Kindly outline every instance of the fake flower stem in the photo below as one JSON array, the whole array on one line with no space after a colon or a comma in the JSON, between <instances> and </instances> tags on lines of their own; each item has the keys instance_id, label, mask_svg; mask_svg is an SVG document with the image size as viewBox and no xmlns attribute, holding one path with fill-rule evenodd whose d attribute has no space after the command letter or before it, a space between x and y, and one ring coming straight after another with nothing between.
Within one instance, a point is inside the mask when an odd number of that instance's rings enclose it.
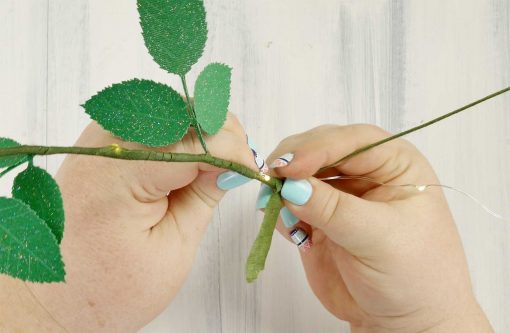
<instances>
[{"instance_id":1,"label":"fake flower stem","mask_svg":"<svg viewBox=\"0 0 510 333\"><path fill-rule=\"evenodd\" d=\"M72 154L83 155L99 156L118 159L131 160L163 161L166 162L199 162L206 163L221 168L232 170L242 175L259 181L266 184L271 187L276 191L280 191L282 184L278 178L272 177L259 171L255 171L244 165L232 161L226 160L207 154L193 154L183 153L161 152L146 150L133 150L124 148L116 144L107 146L94 148L88 147L71 147L49 146L37 146L23 145L5 148L0 148L0 157L4 156L25 155L33 156L38 155Z\"/></svg>"},{"instance_id":2,"label":"fake flower stem","mask_svg":"<svg viewBox=\"0 0 510 333\"><path fill-rule=\"evenodd\" d=\"M375 147L403 136L428 126L452 116L476 105L493 98L506 92L510 91L510 87L506 88L491 94L448 113L433 119L427 122L420 125L396 134L371 144L367 145L356 150L344 156L333 163L320 169L318 172L319 173L327 169L335 166L346 160L351 158L359 154L369 150Z\"/></svg>"}]
</instances>

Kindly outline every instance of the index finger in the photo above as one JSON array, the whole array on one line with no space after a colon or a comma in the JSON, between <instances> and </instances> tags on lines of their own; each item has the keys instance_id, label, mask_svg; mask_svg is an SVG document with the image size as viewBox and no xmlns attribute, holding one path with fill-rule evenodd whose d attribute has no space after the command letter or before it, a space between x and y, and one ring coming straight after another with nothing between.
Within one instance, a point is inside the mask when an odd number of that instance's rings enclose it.
<instances>
[{"instance_id":1,"label":"index finger","mask_svg":"<svg viewBox=\"0 0 510 333\"><path fill-rule=\"evenodd\" d=\"M270 163L282 155L292 153L293 157L291 162L286 166L274 168L272 172L280 177L301 179L315 175L322 168L334 163L339 159L360 148L390 136L390 134L382 129L372 125L359 124L346 126L329 125L321 126L300 134L289 137L283 140L268 158ZM321 175L341 175L364 176L383 183L394 181L403 182L437 182L435 175L427 161L419 151L410 143L401 139L396 139L357 155L335 166ZM362 188L374 187L374 185L363 184Z\"/></svg>"}]
</instances>

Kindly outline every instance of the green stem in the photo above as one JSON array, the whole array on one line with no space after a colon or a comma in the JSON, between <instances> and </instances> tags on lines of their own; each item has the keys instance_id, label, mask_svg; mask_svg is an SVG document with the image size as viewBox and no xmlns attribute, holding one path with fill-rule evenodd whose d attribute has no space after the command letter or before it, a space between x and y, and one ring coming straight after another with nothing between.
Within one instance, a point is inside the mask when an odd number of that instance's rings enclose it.
<instances>
[{"instance_id":1,"label":"green stem","mask_svg":"<svg viewBox=\"0 0 510 333\"><path fill-rule=\"evenodd\" d=\"M241 164L215 157L209 154L193 154L183 153L161 152L146 150L132 150L123 148L116 144L107 146L94 148L88 147L71 147L49 146L37 146L23 145L5 148L0 148L0 157L4 156L25 155L44 155L67 154L87 155L129 160L142 160L153 161L176 162L200 162L209 164L217 167L234 171L249 178L254 179L266 184L271 187L276 191L280 191L282 184L279 179L251 169Z\"/></svg>"},{"instance_id":2,"label":"green stem","mask_svg":"<svg viewBox=\"0 0 510 333\"><path fill-rule=\"evenodd\" d=\"M264 269L266 260L272 241L273 234L281 208L284 207L279 192L273 192L265 209L265 215L257 237L254 242L250 251L246 264L245 273L247 282L251 283L256 280L260 272Z\"/></svg>"},{"instance_id":3,"label":"green stem","mask_svg":"<svg viewBox=\"0 0 510 333\"><path fill-rule=\"evenodd\" d=\"M427 122L420 125L399 133L386 138L371 144L362 147L344 156L335 162L325 167L321 168L318 172L319 173L327 169L335 166L346 160L351 158L361 153L388 142L428 126L445 119L481 103L504 93L510 91L510 87L506 88L491 94L473 102L439 117L433 119Z\"/></svg>"},{"instance_id":4,"label":"green stem","mask_svg":"<svg viewBox=\"0 0 510 333\"><path fill-rule=\"evenodd\" d=\"M184 75L180 76L183 87L185 93L186 101L187 101L190 118L191 118L193 127L194 127L200 142L206 154L209 154L205 141L203 137L202 130L199 124L198 124L195 111L190 99L187 86L186 80Z\"/></svg>"}]
</instances>

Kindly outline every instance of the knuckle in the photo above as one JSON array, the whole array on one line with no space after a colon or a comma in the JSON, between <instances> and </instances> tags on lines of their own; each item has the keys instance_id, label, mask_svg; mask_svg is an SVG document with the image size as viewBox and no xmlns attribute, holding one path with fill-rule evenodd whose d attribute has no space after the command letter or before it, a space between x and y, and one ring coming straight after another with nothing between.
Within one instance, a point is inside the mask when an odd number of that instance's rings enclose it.
<instances>
[{"instance_id":1,"label":"knuckle","mask_svg":"<svg viewBox=\"0 0 510 333\"><path fill-rule=\"evenodd\" d=\"M332 138L343 134L343 130L344 126L337 125L331 124L325 124L316 127L304 133L303 133L305 137L308 142L320 142L335 141L330 139Z\"/></svg>"},{"instance_id":2,"label":"knuckle","mask_svg":"<svg viewBox=\"0 0 510 333\"><path fill-rule=\"evenodd\" d=\"M298 141L302 134L293 134L281 140L278 146L280 147L282 146L286 146L291 145L297 141Z\"/></svg>"},{"instance_id":3,"label":"knuckle","mask_svg":"<svg viewBox=\"0 0 510 333\"><path fill-rule=\"evenodd\" d=\"M205 204L207 208L213 209L215 208L218 202L221 198L219 193L217 196L215 196L205 191L201 188L200 187L195 185L191 185L191 192L194 197L198 199Z\"/></svg>"},{"instance_id":4,"label":"knuckle","mask_svg":"<svg viewBox=\"0 0 510 333\"><path fill-rule=\"evenodd\" d=\"M202 152L202 147L197 134L194 129L190 128L186 134L184 135L182 139L173 145L164 150L169 150L174 152L183 153L195 153L197 154Z\"/></svg>"},{"instance_id":5,"label":"knuckle","mask_svg":"<svg viewBox=\"0 0 510 333\"><path fill-rule=\"evenodd\" d=\"M130 189L132 197L138 202L143 203L150 203L154 202L160 198L161 194L161 189L158 189L156 186L150 185L145 182L141 182L130 185Z\"/></svg>"},{"instance_id":6,"label":"knuckle","mask_svg":"<svg viewBox=\"0 0 510 333\"><path fill-rule=\"evenodd\" d=\"M310 130L310 134L316 134L314 133L322 134L326 133L335 132L342 128L342 126L331 124L325 124L316 127Z\"/></svg>"},{"instance_id":7,"label":"knuckle","mask_svg":"<svg viewBox=\"0 0 510 333\"><path fill-rule=\"evenodd\" d=\"M338 217L338 214L340 202L340 192L334 189L330 189L323 201L321 212L319 216L320 223L322 228L326 229L330 226L335 223Z\"/></svg>"},{"instance_id":8,"label":"knuckle","mask_svg":"<svg viewBox=\"0 0 510 333\"><path fill-rule=\"evenodd\" d=\"M230 132L240 136L245 136L245 132L243 127L241 123L236 115L228 111L226 120L224 124L223 129Z\"/></svg>"},{"instance_id":9,"label":"knuckle","mask_svg":"<svg viewBox=\"0 0 510 333\"><path fill-rule=\"evenodd\" d=\"M255 168L258 170L256 167L255 158L254 160L253 154L251 150L247 144L244 144L244 145L236 147L234 155L232 156L232 160L237 161L237 162L246 164Z\"/></svg>"},{"instance_id":10,"label":"knuckle","mask_svg":"<svg viewBox=\"0 0 510 333\"><path fill-rule=\"evenodd\" d=\"M382 128L376 125L370 124L355 124L350 126L353 129L358 132L368 132L375 133L386 136L390 135L391 134Z\"/></svg>"},{"instance_id":11,"label":"knuckle","mask_svg":"<svg viewBox=\"0 0 510 333\"><path fill-rule=\"evenodd\" d=\"M235 114L231 112L227 112L227 122L233 123L239 125L240 125L240 122L236 114Z\"/></svg>"}]
</instances>

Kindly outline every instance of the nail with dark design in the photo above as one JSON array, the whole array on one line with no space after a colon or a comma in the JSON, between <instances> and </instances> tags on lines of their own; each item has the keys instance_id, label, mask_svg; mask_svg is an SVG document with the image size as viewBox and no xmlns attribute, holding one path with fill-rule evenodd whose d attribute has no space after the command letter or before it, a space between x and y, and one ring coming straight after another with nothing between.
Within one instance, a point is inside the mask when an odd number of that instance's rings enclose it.
<instances>
[{"instance_id":1,"label":"nail with dark design","mask_svg":"<svg viewBox=\"0 0 510 333\"><path fill-rule=\"evenodd\" d=\"M264 158L259 154L257 153L255 144L247 137L247 142L251 150L255 160L255 162L260 171L267 173L269 170Z\"/></svg>"},{"instance_id":2,"label":"nail with dark design","mask_svg":"<svg viewBox=\"0 0 510 333\"><path fill-rule=\"evenodd\" d=\"M262 158L259 154L255 152L255 161L259 170L265 173L266 173L270 170L265 162L264 158Z\"/></svg>"},{"instance_id":3,"label":"nail with dark design","mask_svg":"<svg viewBox=\"0 0 510 333\"><path fill-rule=\"evenodd\" d=\"M297 228L292 230L289 234L292 240L298 247L302 252L306 252L307 251L313 246L311 238L303 229Z\"/></svg>"},{"instance_id":4,"label":"nail with dark design","mask_svg":"<svg viewBox=\"0 0 510 333\"><path fill-rule=\"evenodd\" d=\"M294 157L294 154L292 153L287 153L274 160L269 167L272 168L278 168L286 166L291 162Z\"/></svg>"}]
</instances>

